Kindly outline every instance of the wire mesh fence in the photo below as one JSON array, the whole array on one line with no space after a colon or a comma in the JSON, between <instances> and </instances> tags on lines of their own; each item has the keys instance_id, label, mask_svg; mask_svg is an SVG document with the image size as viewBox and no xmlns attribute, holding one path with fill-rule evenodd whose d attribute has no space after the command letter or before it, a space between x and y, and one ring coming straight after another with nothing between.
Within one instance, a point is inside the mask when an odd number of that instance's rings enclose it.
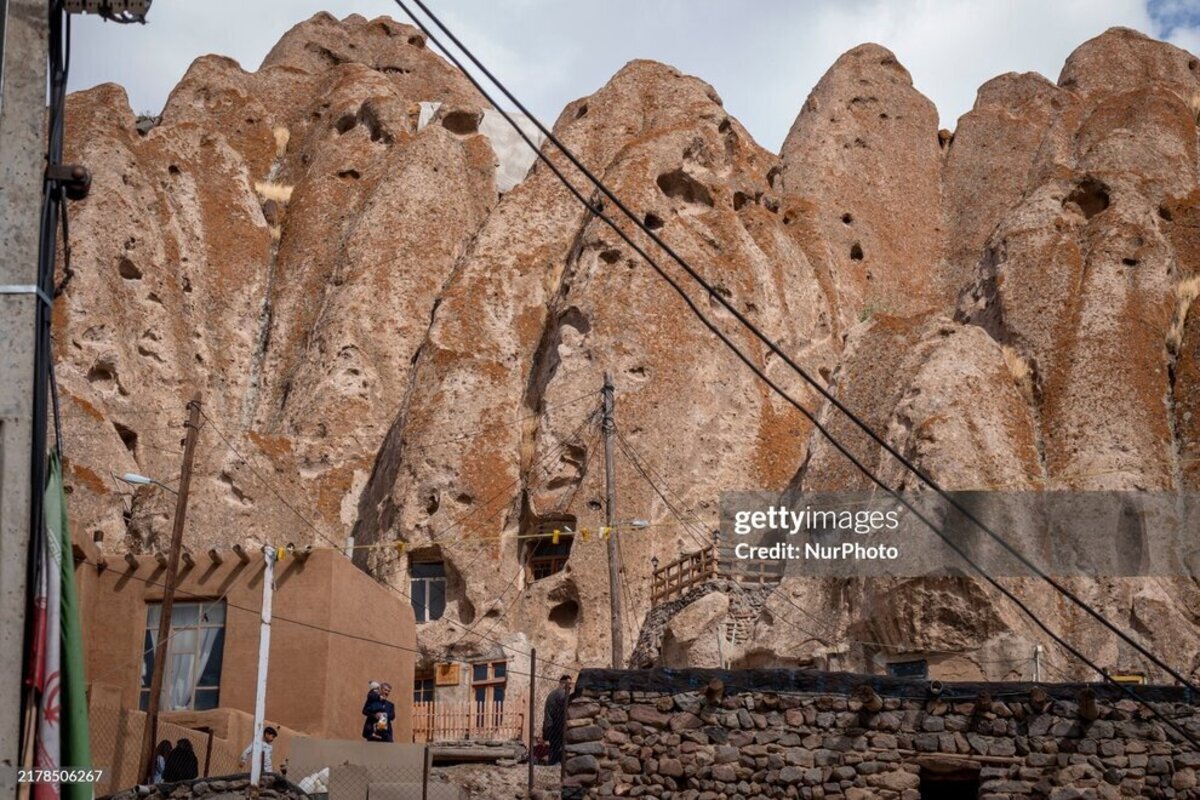
<instances>
[{"instance_id":1,"label":"wire mesh fence","mask_svg":"<svg viewBox=\"0 0 1200 800\"><path fill-rule=\"evenodd\" d=\"M327 796L335 800L419 800L430 798L454 800L460 796L454 787L429 783L429 774L432 755L428 745L384 742L326 740L298 737L292 742L288 767L288 779L311 796Z\"/></svg>"}]
</instances>

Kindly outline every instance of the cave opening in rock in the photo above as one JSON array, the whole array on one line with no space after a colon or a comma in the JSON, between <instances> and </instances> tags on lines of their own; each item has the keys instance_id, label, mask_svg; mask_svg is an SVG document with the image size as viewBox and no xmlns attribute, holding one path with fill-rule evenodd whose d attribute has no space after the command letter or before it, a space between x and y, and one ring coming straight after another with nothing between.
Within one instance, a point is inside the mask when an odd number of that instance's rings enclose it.
<instances>
[{"instance_id":1,"label":"cave opening in rock","mask_svg":"<svg viewBox=\"0 0 1200 800\"><path fill-rule=\"evenodd\" d=\"M521 535L522 547L522 561L526 564L527 578L532 582L563 572L566 568L573 544L576 519L573 515L559 515L544 517L531 516L526 519Z\"/></svg>"},{"instance_id":2,"label":"cave opening in rock","mask_svg":"<svg viewBox=\"0 0 1200 800\"><path fill-rule=\"evenodd\" d=\"M1110 204L1109 188L1103 183L1093 178L1086 178L1078 183L1073 191L1064 199L1064 205L1071 204L1075 205L1086 219L1090 219L1108 208Z\"/></svg>"},{"instance_id":3,"label":"cave opening in rock","mask_svg":"<svg viewBox=\"0 0 1200 800\"><path fill-rule=\"evenodd\" d=\"M549 613L549 621L561 628L574 628L577 624L580 610L578 602L574 600L568 600L554 606Z\"/></svg>"},{"instance_id":4,"label":"cave opening in rock","mask_svg":"<svg viewBox=\"0 0 1200 800\"><path fill-rule=\"evenodd\" d=\"M113 421L113 426L117 433L123 444L130 454L136 456L136 452L139 438L137 432L126 426Z\"/></svg>"},{"instance_id":5,"label":"cave opening in rock","mask_svg":"<svg viewBox=\"0 0 1200 800\"><path fill-rule=\"evenodd\" d=\"M711 193L707 186L681 169L677 169L661 174L657 179L657 184L661 191L669 197L690 204L700 204L713 207L714 201Z\"/></svg>"},{"instance_id":6,"label":"cave opening in rock","mask_svg":"<svg viewBox=\"0 0 1200 800\"><path fill-rule=\"evenodd\" d=\"M660 217L653 213L647 213L644 218L644 224L648 229L653 230L661 229L664 225L664 221Z\"/></svg>"},{"instance_id":7,"label":"cave opening in rock","mask_svg":"<svg viewBox=\"0 0 1200 800\"><path fill-rule=\"evenodd\" d=\"M855 261L862 261L864 257L864 253L860 243L855 242L851 247L850 252L850 258Z\"/></svg>"},{"instance_id":8,"label":"cave opening in rock","mask_svg":"<svg viewBox=\"0 0 1200 800\"><path fill-rule=\"evenodd\" d=\"M452 133L459 135L469 135L477 132L481 118L480 114L467 110L455 110L447 113L442 120L442 126Z\"/></svg>"}]
</instances>

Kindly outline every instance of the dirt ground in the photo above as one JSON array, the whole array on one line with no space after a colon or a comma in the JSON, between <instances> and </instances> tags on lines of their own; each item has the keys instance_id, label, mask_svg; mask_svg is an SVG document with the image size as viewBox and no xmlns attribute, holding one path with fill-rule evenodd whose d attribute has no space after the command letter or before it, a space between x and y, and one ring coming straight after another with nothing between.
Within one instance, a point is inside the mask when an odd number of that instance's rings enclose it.
<instances>
[{"instance_id":1,"label":"dirt ground","mask_svg":"<svg viewBox=\"0 0 1200 800\"><path fill-rule=\"evenodd\" d=\"M514 800L527 797L528 766L524 764L501 766L493 764L463 764L454 766L433 767L430 780L455 784L463 788L471 800ZM559 796L561 773L560 767L536 766L535 771L535 788L534 797L543 800L556 800Z\"/></svg>"}]
</instances>

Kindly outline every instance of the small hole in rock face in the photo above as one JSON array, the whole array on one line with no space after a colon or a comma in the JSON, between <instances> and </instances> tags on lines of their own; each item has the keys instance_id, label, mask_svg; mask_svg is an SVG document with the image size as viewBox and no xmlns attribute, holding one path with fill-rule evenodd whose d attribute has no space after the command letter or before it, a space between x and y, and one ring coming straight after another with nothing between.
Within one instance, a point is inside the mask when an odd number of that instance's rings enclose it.
<instances>
[{"instance_id":1,"label":"small hole in rock face","mask_svg":"<svg viewBox=\"0 0 1200 800\"><path fill-rule=\"evenodd\" d=\"M549 620L560 628L572 628L576 626L579 615L579 605L575 600L570 600L558 604L551 609L549 615Z\"/></svg>"},{"instance_id":2,"label":"small hole in rock face","mask_svg":"<svg viewBox=\"0 0 1200 800\"><path fill-rule=\"evenodd\" d=\"M113 425L119 437L129 453L136 455L136 450L138 442L138 434L130 428L114 421Z\"/></svg>"},{"instance_id":3,"label":"small hole in rock face","mask_svg":"<svg viewBox=\"0 0 1200 800\"><path fill-rule=\"evenodd\" d=\"M1086 219L1090 219L1109 207L1110 199L1107 186L1094 178L1086 178L1078 183L1075 188L1064 200L1064 204L1074 204L1080 211Z\"/></svg>"},{"instance_id":4,"label":"small hole in rock face","mask_svg":"<svg viewBox=\"0 0 1200 800\"><path fill-rule=\"evenodd\" d=\"M352 169L338 171L337 176L340 178L347 178L355 180L359 179L361 176L358 170Z\"/></svg>"},{"instance_id":5,"label":"small hole in rock face","mask_svg":"<svg viewBox=\"0 0 1200 800\"><path fill-rule=\"evenodd\" d=\"M1134 258L1127 258L1129 257L1121 259L1124 266L1134 267L1139 264L1139 260Z\"/></svg>"},{"instance_id":6,"label":"small hole in rock face","mask_svg":"<svg viewBox=\"0 0 1200 800\"><path fill-rule=\"evenodd\" d=\"M121 258L118 264L118 272L121 277L127 280L140 280L143 276L141 271L129 258Z\"/></svg>"},{"instance_id":7,"label":"small hole in rock face","mask_svg":"<svg viewBox=\"0 0 1200 800\"><path fill-rule=\"evenodd\" d=\"M777 166L774 166L769 169L766 177L769 185L773 190L778 188L776 183L782 172L781 167Z\"/></svg>"},{"instance_id":8,"label":"small hole in rock face","mask_svg":"<svg viewBox=\"0 0 1200 800\"><path fill-rule=\"evenodd\" d=\"M731 129L731 123L728 117L724 118L718 126L718 131L723 134L728 133Z\"/></svg>"},{"instance_id":9,"label":"small hole in rock face","mask_svg":"<svg viewBox=\"0 0 1200 800\"><path fill-rule=\"evenodd\" d=\"M860 244L856 242L852 246L850 250L850 258L855 261L862 261L864 257L863 249Z\"/></svg>"},{"instance_id":10,"label":"small hole in rock face","mask_svg":"<svg viewBox=\"0 0 1200 800\"><path fill-rule=\"evenodd\" d=\"M467 110L458 110L447 113L442 120L442 126L452 133L459 135L468 135L477 132L480 119L479 115Z\"/></svg>"},{"instance_id":11,"label":"small hole in rock face","mask_svg":"<svg viewBox=\"0 0 1200 800\"><path fill-rule=\"evenodd\" d=\"M600 253L601 260L606 264L613 264L618 262L621 256L620 251L615 249L606 249Z\"/></svg>"},{"instance_id":12,"label":"small hole in rock face","mask_svg":"<svg viewBox=\"0 0 1200 800\"><path fill-rule=\"evenodd\" d=\"M1165 221L1169 222L1173 220L1173 215L1169 208L1165 206L1160 206L1158 210L1158 215Z\"/></svg>"},{"instance_id":13,"label":"small hole in rock face","mask_svg":"<svg viewBox=\"0 0 1200 800\"><path fill-rule=\"evenodd\" d=\"M407 39L408 44L420 48L424 48L426 43L424 37L420 36L412 36Z\"/></svg>"},{"instance_id":14,"label":"small hole in rock face","mask_svg":"<svg viewBox=\"0 0 1200 800\"><path fill-rule=\"evenodd\" d=\"M596 511L600 510L602 507L601 501L594 499L587 501L587 506L589 510Z\"/></svg>"},{"instance_id":15,"label":"small hole in rock face","mask_svg":"<svg viewBox=\"0 0 1200 800\"><path fill-rule=\"evenodd\" d=\"M714 203L710 190L701 182L681 169L677 169L660 175L657 179L657 184L661 191L669 197L690 204L700 204L712 207Z\"/></svg>"},{"instance_id":16,"label":"small hole in rock face","mask_svg":"<svg viewBox=\"0 0 1200 800\"><path fill-rule=\"evenodd\" d=\"M344 114L335 122L335 130L340 134L345 134L356 126L357 122L357 117L353 114Z\"/></svg>"},{"instance_id":17,"label":"small hole in rock face","mask_svg":"<svg viewBox=\"0 0 1200 800\"><path fill-rule=\"evenodd\" d=\"M749 197L745 192L738 191L733 194L733 207L735 211L741 210L749 201Z\"/></svg>"},{"instance_id":18,"label":"small hole in rock face","mask_svg":"<svg viewBox=\"0 0 1200 800\"><path fill-rule=\"evenodd\" d=\"M646 227L652 230L657 230L663 228L665 222L659 217L652 213L647 213L644 218L644 223Z\"/></svg>"},{"instance_id":19,"label":"small hole in rock face","mask_svg":"<svg viewBox=\"0 0 1200 800\"><path fill-rule=\"evenodd\" d=\"M168 173L174 176L177 176L181 174L181 170L177 165L171 164L168 168Z\"/></svg>"},{"instance_id":20,"label":"small hole in rock face","mask_svg":"<svg viewBox=\"0 0 1200 800\"><path fill-rule=\"evenodd\" d=\"M587 115L588 111L588 104L584 103L577 110L575 114L575 119L581 119Z\"/></svg>"},{"instance_id":21,"label":"small hole in rock face","mask_svg":"<svg viewBox=\"0 0 1200 800\"><path fill-rule=\"evenodd\" d=\"M435 491L431 491L425 501L424 507L427 514L432 515L437 512L437 511L440 506L440 499L438 493Z\"/></svg>"},{"instance_id":22,"label":"small hole in rock face","mask_svg":"<svg viewBox=\"0 0 1200 800\"><path fill-rule=\"evenodd\" d=\"M853 220L852 216L848 211L841 216L841 220L844 224L848 225L852 224Z\"/></svg>"},{"instance_id":23,"label":"small hole in rock face","mask_svg":"<svg viewBox=\"0 0 1200 800\"><path fill-rule=\"evenodd\" d=\"M1195 72L1200 64L1196 59L1191 59L1188 63L1188 67L1189 71Z\"/></svg>"}]
</instances>

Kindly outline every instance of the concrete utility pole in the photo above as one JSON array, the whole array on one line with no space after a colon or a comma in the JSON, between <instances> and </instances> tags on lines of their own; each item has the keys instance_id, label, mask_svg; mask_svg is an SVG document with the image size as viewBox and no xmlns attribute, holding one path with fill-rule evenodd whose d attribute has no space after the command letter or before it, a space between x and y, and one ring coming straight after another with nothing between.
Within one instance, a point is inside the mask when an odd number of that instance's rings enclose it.
<instances>
[{"instance_id":1,"label":"concrete utility pole","mask_svg":"<svg viewBox=\"0 0 1200 800\"><path fill-rule=\"evenodd\" d=\"M265 716L265 702L269 662L270 639L274 582L274 567L277 557L277 551L269 545L263 547L264 565L259 651L254 723L254 735L251 756L252 761L250 777L251 787L257 788L261 782L262 772L263 736Z\"/></svg>"},{"instance_id":2,"label":"concrete utility pole","mask_svg":"<svg viewBox=\"0 0 1200 800\"><path fill-rule=\"evenodd\" d=\"M192 471L200 421L201 395L198 391L188 404L189 416L170 548L164 581L164 592L160 610L160 616L142 745L139 778L149 776L153 750L157 740L157 726L161 692L169 645L172 613Z\"/></svg>"},{"instance_id":3,"label":"concrete utility pole","mask_svg":"<svg viewBox=\"0 0 1200 800\"><path fill-rule=\"evenodd\" d=\"M32 486L32 456L45 458L45 453L33 453L35 354L37 306L50 300L37 292L40 215L44 181L46 143L45 139L49 14L46 0L0 0L0 287L0 797L15 796L20 737L28 552L31 535L31 502L41 502L41 493Z\"/></svg>"},{"instance_id":4,"label":"concrete utility pole","mask_svg":"<svg viewBox=\"0 0 1200 800\"><path fill-rule=\"evenodd\" d=\"M609 577L611 624L612 666L616 670L624 667L623 626L620 579L621 568L617 537L615 470L613 456L614 410L614 390L610 373L605 372L603 391L603 412L602 427L605 445L606 496L606 525L608 529L607 546Z\"/></svg>"}]
</instances>

